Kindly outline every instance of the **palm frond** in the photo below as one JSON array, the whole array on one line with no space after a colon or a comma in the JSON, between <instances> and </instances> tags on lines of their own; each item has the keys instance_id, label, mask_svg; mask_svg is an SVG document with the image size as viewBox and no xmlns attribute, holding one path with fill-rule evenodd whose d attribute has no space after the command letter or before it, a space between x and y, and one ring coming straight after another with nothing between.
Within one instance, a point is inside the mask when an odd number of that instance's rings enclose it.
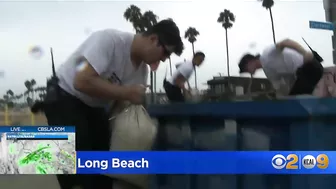
<instances>
[{"instance_id":1,"label":"palm frond","mask_svg":"<svg viewBox=\"0 0 336 189\"><path fill-rule=\"evenodd\" d=\"M267 9L271 8L274 4L274 0L262 0L262 6L266 8Z\"/></svg>"},{"instance_id":2,"label":"palm frond","mask_svg":"<svg viewBox=\"0 0 336 189\"><path fill-rule=\"evenodd\" d=\"M193 43L197 40L196 37L200 34L198 30L197 32L197 29L193 27L189 27L185 32L184 38L189 39L187 40L191 43Z\"/></svg>"},{"instance_id":3,"label":"palm frond","mask_svg":"<svg viewBox=\"0 0 336 189\"><path fill-rule=\"evenodd\" d=\"M235 16L230 10L226 9L225 8L223 12L220 12L220 14L217 20L217 22L222 24L222 28L223 27L226 29L228 29L232 27L233 26L233 22L235 22Z\"/></svg>"}]
</instances>

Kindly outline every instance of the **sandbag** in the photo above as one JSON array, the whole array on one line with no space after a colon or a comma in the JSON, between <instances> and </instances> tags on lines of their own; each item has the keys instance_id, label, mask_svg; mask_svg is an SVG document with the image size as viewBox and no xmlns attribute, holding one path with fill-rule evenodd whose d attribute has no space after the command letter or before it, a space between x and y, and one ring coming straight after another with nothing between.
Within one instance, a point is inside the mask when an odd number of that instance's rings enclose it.
<instances>
[{"instance_id":1,"label":"sandbag","mask_svg":"<svg viewBox=\"0 0 336 189\"><path fill-rule=\"evenodd\" d=\"M186 96L186 101L189 102L195 102L193 103L197 102L200 102L202 100L202 96L199 90L194 88L192 89L190 89L190 96Z\"/></svg>"},{"instance_id":2,"label":"sandbag","mask_svg":"<svg viewBox=\"0 0 336 189\"><path fill-rule=\"evenodd\" d=\"M157 125L151 118L148 114L144 107L140 105L129 105L129 106L113 117L110 121L111 131L112 131L111 140L110 151L146 151L151 150L155 141L158 132ZM108 176L119 179L144 189L148 188L149 184L149 175L136 175L114 174Z\"/></svg>"}]
</instances>

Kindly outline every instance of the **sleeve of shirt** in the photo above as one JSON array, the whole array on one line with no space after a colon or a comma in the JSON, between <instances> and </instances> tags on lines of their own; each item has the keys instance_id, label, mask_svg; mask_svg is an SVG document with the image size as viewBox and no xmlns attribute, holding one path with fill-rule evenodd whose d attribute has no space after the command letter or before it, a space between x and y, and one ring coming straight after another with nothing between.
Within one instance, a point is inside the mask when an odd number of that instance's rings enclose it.
<instances>
[{"instance_id":1,"label":"sleeve of shirt","mask_svg":"<svg viewBox=\"0 0 336 189\"><path fill-rule=\"evenodd\" d=\"M85 58L88 62L95 70L99 75L100 75L105 72L108 68L112 57L115 46L112 37L103 31L99 31L94 33L82 44L82 47L79 52L83 58Z\"/></svg>"},{"instance_id":2,"label":"sleeve of shirt","mask_svg":"<svg viewBox=\"0 0 336 189\"><path fill-rule=\"evenodd\" d=\"M276 48L276 45L271 45L270 47L269 45L267 52L268 50L268 56L272 56L273 54L273 56L278 54L282 52Z\"/></svg>"}]
</instances>

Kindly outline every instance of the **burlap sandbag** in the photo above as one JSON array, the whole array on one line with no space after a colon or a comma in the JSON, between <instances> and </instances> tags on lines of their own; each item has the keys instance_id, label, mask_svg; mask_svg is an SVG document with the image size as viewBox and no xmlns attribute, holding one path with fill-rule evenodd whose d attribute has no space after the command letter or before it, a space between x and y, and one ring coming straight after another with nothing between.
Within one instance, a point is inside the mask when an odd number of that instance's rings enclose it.
<instances>
[{"instance_id":1,"label":"burlap sandbag","mask_svg":"<svg viewBox=\"0 0 336 189\"><path fill-rule=\"evenodd\" d=\"M129 105L129 106L116 115L110 119L110 125L112 129L111 143L110 150L113 151L146 151L151 150L155 141L157 134L157 124L153 122L151 118L148 114L144 107L140 105ZM108 176L119 179L144 189L148 188L149 184L149 175L136 175L114 174Z\"/></svg>"}]
</instances>

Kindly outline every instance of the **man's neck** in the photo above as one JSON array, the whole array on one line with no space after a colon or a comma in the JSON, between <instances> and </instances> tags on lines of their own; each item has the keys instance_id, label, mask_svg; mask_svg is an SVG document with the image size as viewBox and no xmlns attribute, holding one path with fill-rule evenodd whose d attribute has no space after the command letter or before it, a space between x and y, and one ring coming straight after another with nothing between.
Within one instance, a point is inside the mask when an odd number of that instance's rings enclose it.
<instances>
[{"instance_id":1,"label":"man's neck","mask_svg":"<svg viewBox=\"0 0 336 189\"><path fill-rule=\"evenodd\" d=\"M258 62L257 60L256 67L258 69L262 68L262 66L260 60Z\"/></svg>"},{"instance_id":2,"label":"man's neck","mask_svg":"<svg viewBox=\"0 0 336 189\"><path fill-rule=\"evenodd\" d=\"M139 48L139 45L142 38L141 39L141 34L136 34L134 37L131 47L131 50L130 57L133 64L136 68L140 66L139 65L143 62L143 59L141 57L141 48Z\"/></svg>"}]
</instances>

